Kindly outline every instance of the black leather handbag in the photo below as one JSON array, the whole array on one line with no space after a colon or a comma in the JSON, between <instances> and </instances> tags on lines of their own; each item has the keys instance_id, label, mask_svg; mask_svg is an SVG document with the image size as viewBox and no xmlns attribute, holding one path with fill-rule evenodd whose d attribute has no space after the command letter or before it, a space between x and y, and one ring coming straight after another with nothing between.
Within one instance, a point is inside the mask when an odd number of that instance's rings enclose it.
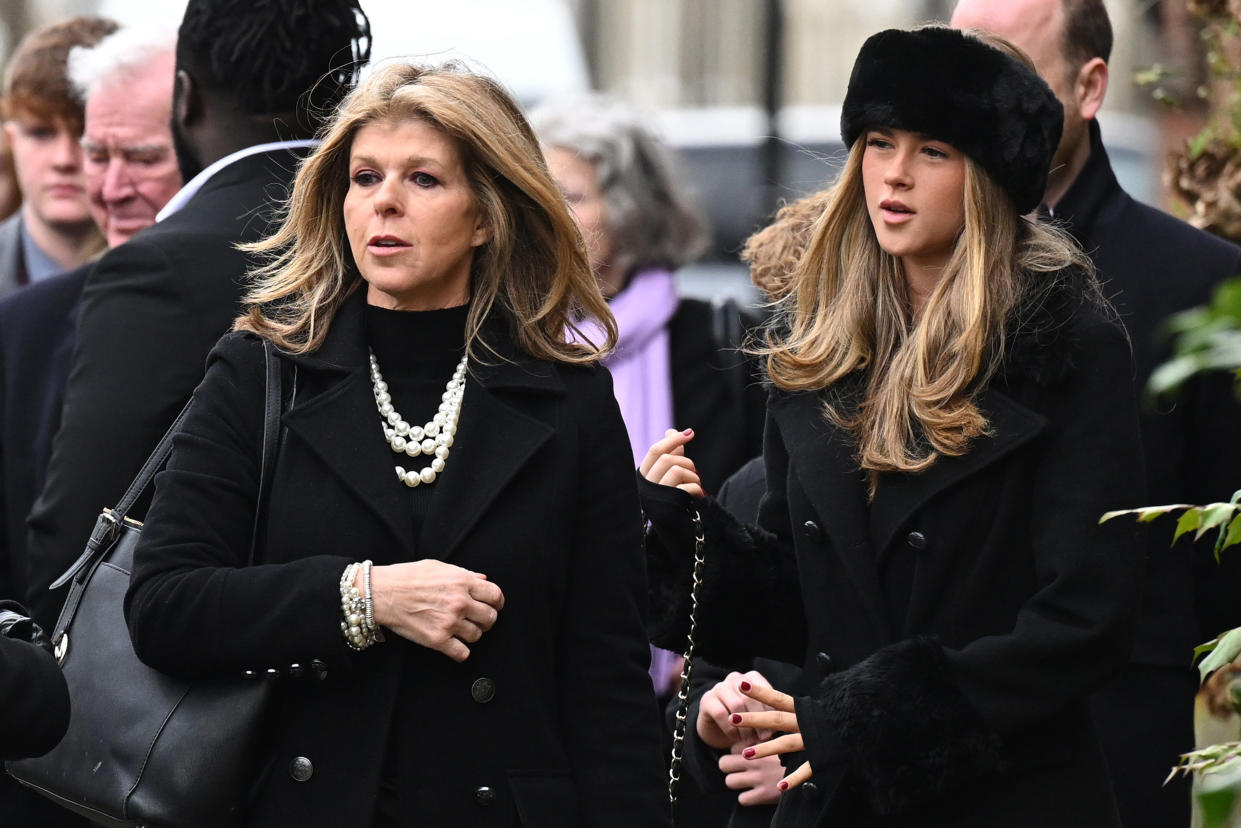
<instances>
[{"instance_id":1,"label":"black leather handbag","mask_svg":"<svg viewBox=\"0 0 1241 828\"><path fill-rule=\"evenodd\" d=\"M146 826L150 828L228 828L241 825L244 805L253 784L252 764L273 684L260 676L190 681L171 677L141 663L134 652L122 608L141 525L125 514L163 464L192 400L179 415L116 507L100 515L83 554L53 587L72 582L52 640L69 687L72 709L69 731L57 747L43 757L6 763L10 775L64 807L105 826ZM249 556L253 563L263 507L279 438L281 381L279 361L264 341L267 385L259 494Z\"/></svg>"}]
</instances>

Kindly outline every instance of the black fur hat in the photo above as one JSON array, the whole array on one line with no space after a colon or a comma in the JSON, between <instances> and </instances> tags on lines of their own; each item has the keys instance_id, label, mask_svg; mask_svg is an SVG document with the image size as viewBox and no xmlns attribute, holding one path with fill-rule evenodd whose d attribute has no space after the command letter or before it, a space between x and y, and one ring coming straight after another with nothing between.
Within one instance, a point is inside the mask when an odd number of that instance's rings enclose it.
<instances>
[{"instance_id":1,"label":"black fur hat","mask_svg":"<svg viewBox=\"0 0 1241 828\"><path fill-rule=\"evenodd\" d=\"M979 163L1009 193L1019 213L1027 213L1041 202L1052 157L1062 133L1063 107L1045 82L1028 66L971 35L946 27L929 27L912 30L885 30L870 37L863 45L854 65L841 115L841 135L848 147L868 128L879 126L918 132L950 144Z\"/></svg>"}]
</instances>

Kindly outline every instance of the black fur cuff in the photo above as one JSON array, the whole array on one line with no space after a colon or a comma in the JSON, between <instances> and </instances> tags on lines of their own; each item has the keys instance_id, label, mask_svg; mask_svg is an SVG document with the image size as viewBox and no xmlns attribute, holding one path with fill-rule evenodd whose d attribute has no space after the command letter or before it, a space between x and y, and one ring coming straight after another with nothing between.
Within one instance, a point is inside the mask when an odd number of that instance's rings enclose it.
<instances>
[{"instance_id":1,"label":"black fur cuff","mask_svg":"<svg viewBox=\"0 0 1241 828\"><path fill-rule=\"evenodd\" d=\"M798 700L797 711L812 768L832 766L846 756L852 772L859 780L873 810L882 815L902 813L965 782L1002 769L1002 750L999 736L989 728L957 686L943 651L932 638L915 638L886 647L860 663L824 679L816 696Z\"/></svg>"}]
</instances>

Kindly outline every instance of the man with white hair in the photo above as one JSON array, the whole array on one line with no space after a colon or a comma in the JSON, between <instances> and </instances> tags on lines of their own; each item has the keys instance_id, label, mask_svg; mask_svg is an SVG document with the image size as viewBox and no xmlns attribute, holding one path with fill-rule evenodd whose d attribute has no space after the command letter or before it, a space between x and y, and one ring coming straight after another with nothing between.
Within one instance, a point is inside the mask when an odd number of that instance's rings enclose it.
<instances>
[{"instance_id":1,"label":"man with white hair","mask_svg":"<svg viewBox=\"0 0 1241 828\"><path fill-rule=\"evenodd\" d=\"M175 67L175 35L169 32L154 32L125 27L92 48L77 48L70 53L68 69L72 84L85 101L85 127L82 139L91 215L106 237L109 248L118 246L155 221L157 213L183 185L170 133L171 104Z\"/></svg>"},{"instance_id":2,"label":"man with white hair","mask_svg":"<svg viewBox=\"0 0 1241 828\"><path fill-rule=\"evenodd\" d=\"M75 47L68 56L68 75L85 104L85 122L81 141L90 214L112 249L155 222L157 212L182 186L170 132L175 45L174 34L122 28L90 48ZM75 340L74 321L81 291L98 260L31 285L0 302L0 598L24 594L27 584L26 517L42 485L53 436L57 428ZM0 781L0 825L52 828L86 825L84 821L28 792L6 777Z\"/></svg>"}]
</instances>

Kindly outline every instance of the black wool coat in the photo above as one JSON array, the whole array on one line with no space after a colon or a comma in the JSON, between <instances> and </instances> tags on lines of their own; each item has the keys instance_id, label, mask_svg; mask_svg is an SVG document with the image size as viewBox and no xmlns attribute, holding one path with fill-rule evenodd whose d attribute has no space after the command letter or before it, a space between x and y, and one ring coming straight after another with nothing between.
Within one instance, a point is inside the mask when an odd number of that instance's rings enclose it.
<instances>
[{"instance_id":1,"label":"black wool coat","mask_svg":"<svg viewBox=\"0 0 1241 828\"><path fill-rule=\"evenodd\" d=\"M295 379L271 486L258 565L244 569L254 515L265 369L261 344L250 334L231 334L219 342L155 495L136 558L126 609L135 648L141 659L166 672L190 676L230 676L252 667L305 675L280 681L268 749L260 759L248 824L259 826L369 825L390 738L417 737L399 772L403 804L419 826L663 826L669 824L654 697L647 673L648 652L643 630L644 573L639 509L628 444L605 369L554 365L524 356L501 334L494 341L510 362L470 366L455 444L419 537L414 537L406 490L393 474L394 456L380 433L370 381L360 291L339 311L324 345L311 355L282 357ZM503 590L507 604L463 664L394 636L358 654L348 649L340 629L339 577L349 561L371 559L378 565L431 557L484 573Z\"/></svg>"},{"instance_id":2,"label":"black wool coat","mask_svg":"<svg viewBox=\"0 0 1241 828\"><path fill-rule=\"evenodd\" d=\"M773 826L1068 826L1094 828L1118 824L1105 769L1086 706L1087 694L1125 662L1140 594L1143 552L1131 520L1098 525L1102 512L1143 503L1141 458L1128 343L1123 332L1084 304L1067 279L1012 328L1003 368L976 396L991 428L961 457L943 457L922 474L883 475L869 504L850 436L824 419L820 394L772 391L764 452L767 487L756 526L743 526L712 501L700 504L706 529L706 569L698 615L698 644L702 657L725 664L756 655L804 665L798 714L815 777L783 798ZM678 490L645 485L644 507L656 530L647 538L656 605L667 610L652 629L658 644L684 641L689 575L688 497Z\"/></svg>"}]
</instances>

